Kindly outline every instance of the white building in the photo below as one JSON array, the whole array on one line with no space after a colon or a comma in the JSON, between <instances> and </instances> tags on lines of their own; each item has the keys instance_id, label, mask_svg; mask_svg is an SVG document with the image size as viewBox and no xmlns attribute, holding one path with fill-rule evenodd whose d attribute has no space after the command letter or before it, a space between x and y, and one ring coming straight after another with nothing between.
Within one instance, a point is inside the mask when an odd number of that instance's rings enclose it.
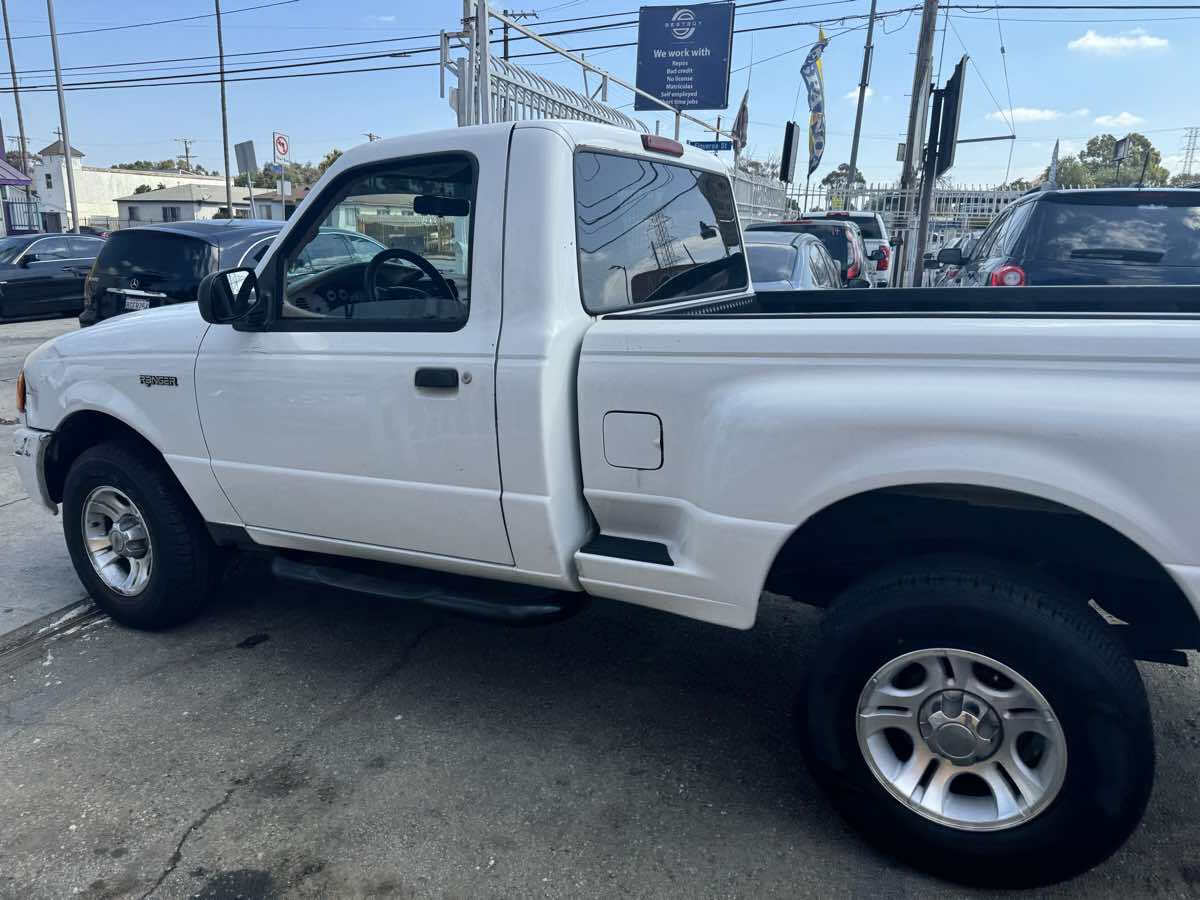
<instances>
[{"instance_id":1,"label":"white building","mask_svg":"<svg viewBox=\"0 0 1200 900\"><path fill-rule=\"evenodd\" d=\"M118 197L111 201L117 205L119 222L110 222L108 227L127 227L144 223L150 223L212 219L220 213L225 218L226 194L224 182L221 178L219 187L210 185L185 184ZM233 195L234 217L245 218L250 216L250 204L244 188L236 188Z\"/></svg>"},{"instance_id":2,"label":"white building","mask_svg":"<svg viewBox=\"0 0 1200 900\"><path fill-rule=\"evenodd\" d=\"M78 212L81 224L88 224L92 217L117 217L119 213L116 198L133 194L137 187L146 184L157 187L161 184L168 188L184 185L197 185L224 189L224 177L192 174L180 171L134 170L95 167L82 164L84 154L72 146L71 153ZM66 179L66 160L63 143L59 140L39 151L32 165L32 187L40 200L44 228L48 231L70 230L71 224Z\"/></svg>"}]
</instances>

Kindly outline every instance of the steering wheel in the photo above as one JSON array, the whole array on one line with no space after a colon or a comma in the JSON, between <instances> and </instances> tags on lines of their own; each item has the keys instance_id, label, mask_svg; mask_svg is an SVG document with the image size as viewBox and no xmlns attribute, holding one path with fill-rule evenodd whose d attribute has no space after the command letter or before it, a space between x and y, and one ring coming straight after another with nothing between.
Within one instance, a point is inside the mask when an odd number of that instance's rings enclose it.
<instances>
[{"instance_id":1,"label":"steering wheel","mask_svg":"<svg viewBox=\"0 0 1200 900\"><path fill-rule=\"evenodd\" d=\"M367 265L364 272L364 285L367 302L376 299L376 283L379 270L381 265L391 259L403 259L418 268L429 280L440 295L446 299L453 300L457 298L453 288L436 268L421 255L403 248L392 248L381 251L373 257ZM402 285L386 289L390 292L405 291L407 296L428 297L433 295L419 289Z\"/></svg>"}]
</instances>

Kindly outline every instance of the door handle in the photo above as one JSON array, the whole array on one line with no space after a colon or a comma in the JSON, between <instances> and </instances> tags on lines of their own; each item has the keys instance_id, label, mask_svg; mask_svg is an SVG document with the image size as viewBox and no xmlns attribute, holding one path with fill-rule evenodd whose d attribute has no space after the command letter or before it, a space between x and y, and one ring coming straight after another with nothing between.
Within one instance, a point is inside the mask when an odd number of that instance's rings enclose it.
<instances>
[{"instance_id":1,"label":"door handle","mask_svg":"<svg viewBox=\"0 0 1200 900\"><path fill-rule=\"evenodd\" d=\"M454 390L458 388L459 382L459 372L453 368L443 368L423 367L417 369L415 375L415 386L419 388L447 389Z\"/></svg>"}]
</instances>

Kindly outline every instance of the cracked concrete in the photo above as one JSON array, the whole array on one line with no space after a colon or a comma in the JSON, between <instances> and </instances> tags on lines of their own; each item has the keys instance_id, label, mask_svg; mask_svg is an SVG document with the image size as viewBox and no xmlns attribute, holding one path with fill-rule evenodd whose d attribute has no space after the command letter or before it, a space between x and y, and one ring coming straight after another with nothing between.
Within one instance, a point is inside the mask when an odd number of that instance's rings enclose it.
<instances>
[{"instance_id":1,"label":"cracked concrete","mask_svg":"<svg viewBox=\"0 0 1200 900\"><path fill-rule=\"evenodd\" d=\"M571 621L541 629L505 629L392 603L272 583L245 568L202 619L174 631L141 634L105 622L56 641L38 656L0 664L0 898L370 897L499 896L769 897L885 896L962 897L968 893L924 876L865 847L836 817L809 779L797 753L791 709L819 616L807 608L771 598L755 631L730 631L601 600ZM1094 872L1037 896L1197 896L1200 865L1193 824L1200 815L1200 727L1195 670L1144 667L1158 724L1159 779L1145 824L1115 858Z\"/></svg>"}]
</instances>

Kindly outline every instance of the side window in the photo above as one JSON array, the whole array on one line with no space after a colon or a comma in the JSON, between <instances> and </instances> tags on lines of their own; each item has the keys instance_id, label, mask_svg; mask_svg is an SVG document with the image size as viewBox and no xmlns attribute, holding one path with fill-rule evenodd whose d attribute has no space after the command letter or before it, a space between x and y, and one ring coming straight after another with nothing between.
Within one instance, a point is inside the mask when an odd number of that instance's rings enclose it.
<instances>
[{"instance_id":1,"label":"side window","mask_svg":"<svg viewBox=\"0 0 1200 900\"><path fill-rule=\"evenodd\" d=\"M993 221L988 229L984 232L977 245L973 256L981 260L987 260L992 254L992 250L996 243L998 234L1005 228L1012 213L1012 209L1006 209L997 219Z\"/></svg>"},{"instance_id":2,"label":"side window","mask_svg":"<svg viewBox=\"0 0 1200 900\"><path fill-rule=\"evenodd\" d=\"M576 153L574 166L577 244L583 305L592 314L602 314L642 303L676 300L747 289L749 281L731 188L727 176L658 160L582 150Z\"/></svg>"},{"instance_id":3,"label":"side window","mask_svg":"<svg viewBox=\"0 0 1200 900\"><path fill-rule=\"evenodd\" d=\"M74 258L89 258L97 256L103 244L102 240L83 237L69 237L70 256Z\"/></svg>"},{"instance_id":4,"label":"side window","mask_svg":"<svg viewBox=\"0 0 1200 900\"><path fill-rule=\"evenodd\" d=\"M34 253L39 261L59 259L66 259L70 257L70 250L68 239L64 237L49 238L38 241L30 247L30 252Z\"/></svg>"},{"instance_id":5,"label":"side window","mask_svg":"<svg viewBox=\"0 0 1200 900\"><path fill-rule=\"evenodd\" d=\"M813 280L815 286L823 288L831 287L830 275L821 251L816 244L810 244L808 248L808 258Z\"/></svg>"},{"instance_id":6,"label":"side window","mask_svg":"<svg viewBox=\"0 0 1200 900\"><path fill-rule=\"evenodd\" d=\"M324 206L309 210L283 257L283 287L282 320L304 321L310 329L318 319L331 329L365 325L379 329L444 331L460 329L468 320L470 301L470 256L476 180L474 160L465 154L449 153L402 160L346 173Z\"/></svg>"},{"instance_id":7,"label":"side window","mask_svg":"<svg viewBox=\"0 0 1200 900\"><path fill-rule=\"evenodd\" d=\"M1024 203L1014 209L1005 226L1003 233L998 236L997 242L993 250L993 255L1000 256L1007 256L1011 255L1022 233L1029 218L1034 205L1033 203Z\"/></svg>"}]
</instances>

